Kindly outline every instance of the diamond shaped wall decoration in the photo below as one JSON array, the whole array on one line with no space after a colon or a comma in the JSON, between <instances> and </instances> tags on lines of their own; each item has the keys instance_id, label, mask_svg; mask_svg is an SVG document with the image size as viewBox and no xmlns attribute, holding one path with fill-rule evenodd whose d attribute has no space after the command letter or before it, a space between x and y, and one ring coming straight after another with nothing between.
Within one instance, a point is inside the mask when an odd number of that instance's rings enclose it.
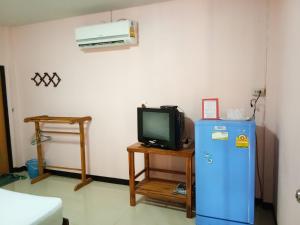
<instances>
[{"instance_id":1,"label":"diamond shaped wall decoration","mask_svg":"<svg viewBox=\"0 0 300 225\"><path fill-rule=\"evenodd\" d=\"M38 73L35 73L35 76L30 79L35 83L36 86L40 86L41 83L44 83L44 86L47 87L52 83L53 85L53 87L57 87L61 80L61 79L57 74L55 71L52 76L45 72L43 76Z\"/></svg>"}]
</instances>

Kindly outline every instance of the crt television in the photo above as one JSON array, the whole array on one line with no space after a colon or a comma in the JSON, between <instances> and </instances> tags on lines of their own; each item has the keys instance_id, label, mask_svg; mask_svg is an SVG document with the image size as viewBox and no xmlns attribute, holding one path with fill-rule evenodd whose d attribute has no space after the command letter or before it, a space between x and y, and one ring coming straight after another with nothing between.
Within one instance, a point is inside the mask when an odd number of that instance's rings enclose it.
<instances>
[{"instance_id":1,"label":"crt television","mask_svg":"<svg viewBox=\"0 0 300 225\"><path fill-rule=\"evenodd\" d=\"M138 135L138 141L143 143L146 146L150 146L162 148L167 149L180 149L182 146L182 138L184 127L184 114L178 111L177 107L163 107L159 108L137 108Z\"/></svg>"}]
</instances>

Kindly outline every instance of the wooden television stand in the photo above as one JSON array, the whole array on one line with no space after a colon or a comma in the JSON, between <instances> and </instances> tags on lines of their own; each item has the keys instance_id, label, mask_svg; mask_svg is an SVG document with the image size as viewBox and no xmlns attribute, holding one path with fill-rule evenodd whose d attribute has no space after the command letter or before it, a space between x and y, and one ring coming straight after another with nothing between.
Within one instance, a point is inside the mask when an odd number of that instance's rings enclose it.
<instances>
[{"instance_id":1,"label":"wooden television stand","mask_svg":"<svg viewBox=\"0 0 300 225\"><path fill-rule=\"evenodd\" d=\"M153 198L169 201L184 203L186 206L186 217L192 218L192 187L193 183L192 164L193 157L195 152L193 146L187 149L173 150L168 150L150 147L143 147L139 142L128 147L127 149L129 157L129 173L130 195L130 205L135 207L136 203L136 194L139 194ZM154 168L150 168L150 161L149 156L150 154L165 155L185 158L185 172L169 170ZM185 175L186 191L186 195L179 194L174 192L179 181L168 180L153 178L150 175L150 171L154 171L159 172L173 174ZM144 162L145 166L143 170L136 174L135 173L135 160L134 153L144 153ZM135 180L145 172L145 179L136 185Z\"/></svg>"}]
</instances>

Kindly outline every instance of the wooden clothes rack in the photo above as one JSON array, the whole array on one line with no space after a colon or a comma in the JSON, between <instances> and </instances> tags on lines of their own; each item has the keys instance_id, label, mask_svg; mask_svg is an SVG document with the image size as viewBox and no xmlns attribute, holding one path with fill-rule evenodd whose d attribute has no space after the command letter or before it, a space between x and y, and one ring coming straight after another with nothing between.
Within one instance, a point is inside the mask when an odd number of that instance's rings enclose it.
<instances>
[{"instance_id":1,"label":"wooden clothes rack","mask_svg":"<svg viewBox=\"0 0 300 225\"><path fill-rule=\"evenodd\" d=\"M41 133L57 134L61 134L80 135L80 147L81 165L80 169L75 168L71 168L59 166L47 166L47 168L56 169L64 169L68 170L81 171L81 182L75 186L74 191L78 190L82 187L92 182L92 178L86 178L86 171L85 148L85 142L84 123L92 120L91 116L81 117L52 117L45 115L40 116L30 117L24 119L24 122L35 122L35 133L37 144L37 150L38 166L39 176L32 180L31 183L32 184L36 183L50 176L50 173L44 173L44 164L42 147L41 140ZM40 122L41 123L64 124L79 124L79 132L60 131L50 130L41 130Z\"/></svg>"}]
</instances>

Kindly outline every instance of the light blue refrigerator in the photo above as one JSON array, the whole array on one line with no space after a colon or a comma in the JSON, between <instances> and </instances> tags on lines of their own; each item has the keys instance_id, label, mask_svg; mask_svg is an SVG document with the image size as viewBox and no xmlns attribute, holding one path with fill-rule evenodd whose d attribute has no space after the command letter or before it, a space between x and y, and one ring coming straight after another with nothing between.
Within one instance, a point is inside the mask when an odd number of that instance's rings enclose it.
<instances>
[{"instance_id":1,"label":"light blue refrigerator","mask_svg":"<svg viewBox=\"0 0 300 225\"><path fill-rule=\"evenodd\" d=\"M256 138L255 132L256 126L254 121L234 121L212 120L203 120L195 122L195 139L196 181L196 225L237 225L254 224L255 179L255 160Z\"/></svg>"}]
</instances>

